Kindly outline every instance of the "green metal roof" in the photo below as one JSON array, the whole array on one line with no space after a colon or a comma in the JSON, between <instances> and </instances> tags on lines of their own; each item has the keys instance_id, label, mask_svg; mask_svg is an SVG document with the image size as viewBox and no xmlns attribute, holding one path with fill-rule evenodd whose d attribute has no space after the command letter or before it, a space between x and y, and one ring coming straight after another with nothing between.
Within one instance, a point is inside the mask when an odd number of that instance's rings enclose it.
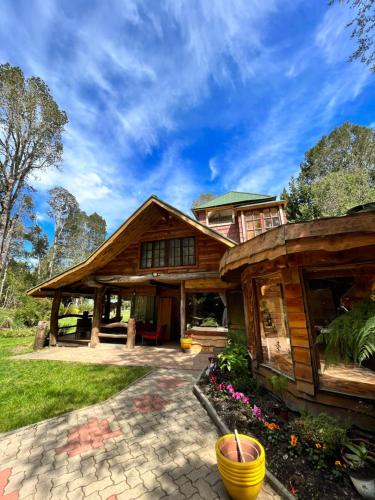
<instances>
[{"instance_id":1,"label":"green metal roof","mask_svg":"<svg viewBox=\"0 0 375 500\"><path fill-rule=\"evenodd\" d=\"M194 207L193 210L201 209L206 208L218 207L224 205L234 205L246 203L250 203L250 204L259 202L272 201L276 200L276 196L261 194L249 193L230 191L211 200Z\"/></svg>"}]
</instances>

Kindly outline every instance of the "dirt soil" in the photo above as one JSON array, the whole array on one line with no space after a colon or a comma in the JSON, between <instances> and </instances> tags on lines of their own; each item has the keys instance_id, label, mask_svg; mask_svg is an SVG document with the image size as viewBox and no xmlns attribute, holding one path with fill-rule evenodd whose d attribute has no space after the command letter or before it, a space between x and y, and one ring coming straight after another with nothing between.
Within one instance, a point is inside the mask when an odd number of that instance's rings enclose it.
<instances>
[{"instance_id":1,"label":"dirt soil","mask_svg":"<svg viewBox=\"0 0 375 500\"><path fill-rule=\"evenodd\" d=\"M228 395L211 393L207 378L199 383L201 388L211 402L220 417L233 432L235 428L240 433L256 437L266 449L267 467L296 498L304 500L356 500L361 498L354 488L346 472L337 473L333 464L326 468L320 469L305 456L293 456L289 443L290 430L289 422L298 415L290 411L283 415L289 420L287 421L275 414L275 405L278 414L278 404L271 394L266 391L262 394L250 395L251 405L255 405L261 408L268 421L278 423L280 430L269 432L264 425L249 417L249 411Z\"/></svg>"}]
</instances>

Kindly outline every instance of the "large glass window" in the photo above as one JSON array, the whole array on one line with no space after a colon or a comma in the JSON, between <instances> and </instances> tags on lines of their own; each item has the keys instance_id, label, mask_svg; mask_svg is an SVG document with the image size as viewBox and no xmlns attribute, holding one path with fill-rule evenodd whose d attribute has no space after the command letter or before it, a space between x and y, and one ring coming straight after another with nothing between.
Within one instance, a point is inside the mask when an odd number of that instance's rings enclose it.
<instances>
[{"instance_id":1,"label":"large glass window","mask_svg":"<svg viewBox=\"0 0 375 500\"><path fill-rule=\"evenodd\" d=\"M247 239L251 239L261 233L278 226L281 224L280 218L279 211L278 207L271 207L260 210L254 210L245 212L245 223L246 227Z\"/></svg>"},{"instance_id":2,"label":"large glass window","mask_svg":"<svg viewBox=\"0 0 375 500\"><path fill-rule=\"evenodd\" d=\"M208 217L208 221L209 225L231 224L233 221L233 211L229 209L230 210L218 210L210 212L209 211Z\"/></svg>"},{"instance_id":3,"label":"large glass window","mask_svg":"<svg viewBox=\"0 0 375 500\"><path fill-rule=\"evenodd\" d=\"M320 384L322 388L368 397L373 397L375 390L375 358L374 354L375 344L375 269L372 273L369 268L353 268L327 271L323 269L306 272L306 284L309 315L313 338L315 343Z\"/></svg>"},{"instance_id":4,"label":"large glass window","mask_svg":"<svg viewBox=\"0 0 375 500\"><path fill-rule=\"evenodd\" d=\"M143 242L141 248L141 268L156 268L169 266L171 267L195 265L195 237L185 237L187 238L182 238L167 240L161 240L150 242Z\"/></svg>"},{"instance_id":5,"label":"large glass window","mask_svg":"<svg viewBox=\"0 0 375 500\"><path fill-rule=\"evenodd\" d=\"M218 329L223 331L227 329L227 305L225 293L208 293L191 293L187 294L187 328L201 330Z\"/></svg>"},{"instance_id":6,"label":"large glass window","mask_svg":"<svg viewBox=\"0 0 375 500\"><path fill-rule=\"evenodd\" d=\"M282 283L278 277L269 277L256 280L257 297L259 317L260 338L262 353L262 359L264 363L290 376L294 375L289 332L287 325L287 320L284 302Z\"/></svg>"}]
</instances>

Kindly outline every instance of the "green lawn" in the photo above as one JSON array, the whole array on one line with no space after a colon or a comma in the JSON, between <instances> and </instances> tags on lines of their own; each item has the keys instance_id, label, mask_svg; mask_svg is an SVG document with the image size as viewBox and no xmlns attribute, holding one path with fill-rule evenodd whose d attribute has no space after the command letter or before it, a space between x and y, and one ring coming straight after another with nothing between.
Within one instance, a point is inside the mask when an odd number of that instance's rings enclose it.
<instances>
[{"instance_id":1,"label":"green lawn","mask_svg":"<svg viewBox=\"0 0 375 500\"><path fill-rule=\"evenodd\" d=\"M9 360L7 356L27 352L32 349L33 338L0 338L0 432L4 432L98 402L106 399L149 371L149 367L119 367L115 366L53 361Z\"/></svg>"}]
</instances>

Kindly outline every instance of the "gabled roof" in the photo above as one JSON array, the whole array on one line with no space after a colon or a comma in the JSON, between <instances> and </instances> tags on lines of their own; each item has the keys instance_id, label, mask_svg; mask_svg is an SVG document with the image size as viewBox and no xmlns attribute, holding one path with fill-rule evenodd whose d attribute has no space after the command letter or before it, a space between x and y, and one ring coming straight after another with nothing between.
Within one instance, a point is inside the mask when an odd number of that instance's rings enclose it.
<instances>
[{"instance_id":1,"label":"gabled roof","mask_svg":"<svg viewBox=\"0 0 375 500\"><path fill-rule=\"evenodd\" d=\"M137 238L141 236L147 229L159 219L161 212L165 214L167 212L190 225L195 229L220 242L229 248L234 247L237 243L230 239L220 234L163 201L152 195L92 254L84 261L71 268L28 290L28 295L37 296L45 289L54 290L70 284L74 283L91 274L105 265L115 257Z\"/></svg>"},{"instance_id":2,"label":"gabled roof","mask_svg":"<svg viewBox=\"0 0 375 500\"><path fill-rule=\"evenodd\" d=\"M272 201L276 200L276 196L263 194L249 193L242 192L230 191L211 200L203 203L197 206L193 207L193 211L198 209L211 208L217 207L225 205L236 205L244 203L257 203L267 201Z\"/></svg>"}]
</instances>

